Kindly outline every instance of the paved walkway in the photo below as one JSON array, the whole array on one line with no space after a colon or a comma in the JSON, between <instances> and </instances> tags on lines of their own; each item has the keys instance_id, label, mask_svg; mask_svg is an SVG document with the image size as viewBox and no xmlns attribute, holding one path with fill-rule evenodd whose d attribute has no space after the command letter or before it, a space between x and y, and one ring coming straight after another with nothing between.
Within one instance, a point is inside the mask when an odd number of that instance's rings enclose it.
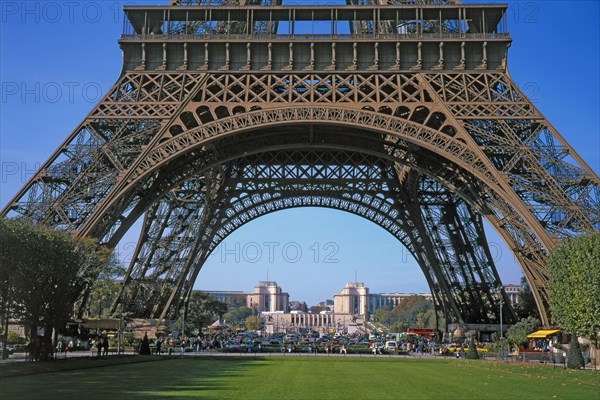
<instances>
[{"instance_id":1,"label":"paved walkway","mask_svg":"<svg viewBox=\"0 0 600 400\"><path fill-rule=\"evenodd\" d=\"M89 357L95 357L98 352L84 351L72 351L74 352L62 353L56 353L56 360L63 360L68 358ZM0 359L0 366L7 363L22 362L27 361L26 357L26 353L14 353L9 356L9 358L4 360ZM122 354L129 355L133 355L136 353L130 352L122 353ZM107 357L115 356L117 352L110 354Z\"/></svg>"},{"instance_id":2,"label":"paved walkway","mask_svg":"<svg viewBox=\"0 0 600 400\"><path fill-rule=\"evenodd\" d=\"M337 357L360 358L385 358L408 359L436 359L445 358L449 359L454 358L449 356L445 357L428 353L412 353L408 355L401 355L385 354L381 355L365 354L316 353L290 353L286 352L256 353L224 352L214 351L192 352L187 352L182 355L178 351L174 351L171 356L196 357L210 356L211 357L259 357L263 356L274 357ZM57 353L57 359L84 357L96 357L96 352L86 351L76 351L67 353ZM10 359L0 360L0 367L4 364L26 361L25 353L17 353L10 355ZM596 366L587 366L586 370L600 370L600 365ZM136 353L126 351L125 355L133 355ZM111 357L117 355L114 353L104 357ZM507 362L516 362L511 357ZM538 365L553 365L550 363L546 364L540 363ZM162 355L168 355L164 352Z\"/></svg>"},{"instance_id":3,"label":"paved walkway","mask_svg":"<svg viewBox=\"0 0 600 400\"><path fill-rule=\"evenodd\" d=\"M429 354L394 355L392 354L375 355L371 354L350 354L328 353L293 353L283 352L260 353L205 351L201 352L185 352L182 356L189 357L207 356L230 357L258 357L263 356L286 357L343 357L368 358L441 358L438 356L433 356ZM85 351L77 351L66 353L59 353L56 355L57 359L84 357L95 357L97 352ZM26 361L25 353L17 353L10 355L9 359L0 360L0 365L8 363L18 362L22 362ZM180 356L179 350L172 352L171 356ZM134 355L134 352L126 352L125 355ZM110 354L107 357L113 356L117 354ZM162 355L167 355L167 353L162 353Z\"/></svg>"}]
</instances>

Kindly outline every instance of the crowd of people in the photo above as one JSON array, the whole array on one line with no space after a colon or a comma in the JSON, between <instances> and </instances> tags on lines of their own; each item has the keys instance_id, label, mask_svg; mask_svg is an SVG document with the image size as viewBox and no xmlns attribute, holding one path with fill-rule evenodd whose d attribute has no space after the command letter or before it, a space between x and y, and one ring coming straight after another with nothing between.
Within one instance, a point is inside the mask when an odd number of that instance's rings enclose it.
<instances>
[{"instance_id":1,"label":"crowd of people","mask_svg":"<svg viewBox=\"0 0 600 400\"><path fill-rule=\"evenodd\" d=\"M151 345L154 345L155 350L155 354L172 353L174 348L179 348L180 354L183 354L186 350L199 352L216 350L224 347L224 343L229 339L227 334L211 334L203 337L177 339L172 337L161 337L150 340Z\"/></svg>"}]
</instances>

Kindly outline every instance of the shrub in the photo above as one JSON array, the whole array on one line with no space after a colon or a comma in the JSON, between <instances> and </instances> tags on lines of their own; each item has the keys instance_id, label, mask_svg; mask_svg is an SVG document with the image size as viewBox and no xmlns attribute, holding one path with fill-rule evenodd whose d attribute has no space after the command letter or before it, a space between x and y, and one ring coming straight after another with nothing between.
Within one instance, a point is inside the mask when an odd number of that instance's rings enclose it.
<instances>
[{"instance_id":1,"label":"shrub","mask_svg":"<svg viewBox=\"0 0 600 400\"><path fill-rule=\"evenodd\" d=\"M145 334L141 344L139 355L151 355L150 345L149 344L149 340L147 336L147 334Z\"/></svg>"},{"instance_id":2,"label":"shrub","mask_svg":"<svg viewBox=\"0 0 600 400\"><path fill-rule=\"evenodd\" d=\"M468 359L480 359L473 337L469 342L468 350L467 351L465 357Z\"/></svg>"},{"instance_id":3,"label":"shrub","mask_svg":"<svg viewBox=\"0 0 600 400\"><path fill-rule=\"evenodd\" d=\"M26 343L26 339L25 338L20 336L15 332L9 331L7 335L7 343L10 344L22 344Z\"/></svg>"}]
</instances>

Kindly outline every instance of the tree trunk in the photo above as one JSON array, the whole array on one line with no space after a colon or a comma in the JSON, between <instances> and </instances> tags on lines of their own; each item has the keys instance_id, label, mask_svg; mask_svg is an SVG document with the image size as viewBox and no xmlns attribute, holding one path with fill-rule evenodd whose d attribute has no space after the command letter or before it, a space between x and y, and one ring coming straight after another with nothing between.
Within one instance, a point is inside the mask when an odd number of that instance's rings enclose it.
<instances>
[{"instance_id":1,"label":"tree trunk","mask_svg":"<svg viewBox=\"0 0 600 400\"><path fill-rule=\"evenodd\" d=\"M40 361L47 361L51 359L53 354L52 341L52 328L48 326L44 326L44 334L40 340Z\"/></svg>"},{"instance_id":2,"label":"tree trunk","mask_svg":"<svg viewBox=\"0 0 600 400\"><path fill-rule=\"evenodd\" d=\"M592 366L596 366L596 365L600 364L600 352L594 340L590 340L589 355L589 360Z\"/></svg>"},{"instance_id":3,"label":"tree trunk","mask_svg":"<svg viewBox=\"0 0 600 400\"><path fill-rule=\"evenodd\" d=\"M2 359L7 359L10 357L9 356L7 348L8 332L9 326L10 308L8 298L7 299L5 308L5 312L4 329L3 341L2 352Z\"/></svg>"}]
</instances>

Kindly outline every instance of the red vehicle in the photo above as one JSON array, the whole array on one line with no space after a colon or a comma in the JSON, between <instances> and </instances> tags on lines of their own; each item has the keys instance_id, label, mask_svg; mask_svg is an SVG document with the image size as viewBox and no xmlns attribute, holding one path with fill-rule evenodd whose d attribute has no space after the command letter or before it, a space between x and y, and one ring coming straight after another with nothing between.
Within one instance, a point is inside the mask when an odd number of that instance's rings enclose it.
<instances>
[{"instance_id":1,"label":"red vehicle","mask_svg":"<svg viewBox=\"0 0 600 400\"><path fill-rule=\"evenodd\" d=\"M411 329L413 328L408 328L406 332L407 334L412 335L435 336L435 330L431 328L417 328Z\"/></svg>"}]
</instances>

